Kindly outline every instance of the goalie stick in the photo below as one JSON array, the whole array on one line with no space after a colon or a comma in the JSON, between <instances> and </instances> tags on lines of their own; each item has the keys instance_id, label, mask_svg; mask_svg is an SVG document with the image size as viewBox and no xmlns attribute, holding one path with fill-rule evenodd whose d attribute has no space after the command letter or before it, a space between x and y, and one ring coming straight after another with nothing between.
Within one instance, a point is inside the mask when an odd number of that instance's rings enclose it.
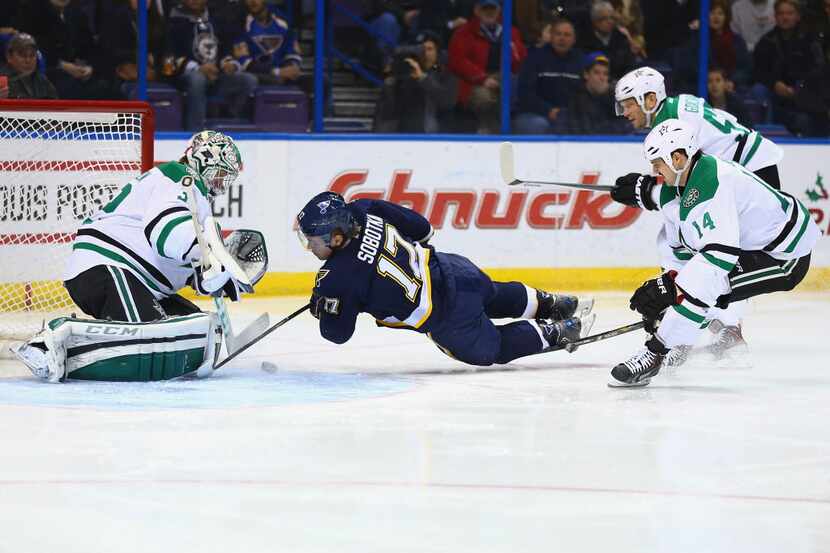
<instances>
[{"instance_id":1,"label":"goalie stick","mask_svg":"<svg viewBox=\"0 0 830 553\"><path fill-rule=\"evenodd\" d=\"M262 314L236 336L233 331L227 306L223 296L211 294L212 298L223 333L227 354L231 355L239 349L240 345L248 342L267 327L270 321L268 313ZM210 269L208 252L212 249L198 220L198 211L195 193L191 189L193 181L185 179L183 185L187 190L187 202L192 218L196 239L202 255L203 262L208 264L202 267L206 271ZM233 259L226 261L231 268L239 268ZM217 255L226 254L222 257L228 257L223 245L221 252L213 251ZM232 271L236 279L240 271ZM212 216L205 221L212 224ZM247 274L244 279L247 281Z\"/></svg>"},{"instance_id":2,"label":"goalie stick","mask_svg":"<svg viewBox=\"0 0 830 553\"><path fill-rule=\"evenodd\" d=\"M528 186L556 186L587 190L603 192L602 191L608 192L612 190L614 186L606 185L593 185L587 184L547 181L527 180L517 179L515 175L515 162L512 142L503 142L500 146L500 168L502 178L507 186L523 185Z\"/></svg>"}]
</instances>

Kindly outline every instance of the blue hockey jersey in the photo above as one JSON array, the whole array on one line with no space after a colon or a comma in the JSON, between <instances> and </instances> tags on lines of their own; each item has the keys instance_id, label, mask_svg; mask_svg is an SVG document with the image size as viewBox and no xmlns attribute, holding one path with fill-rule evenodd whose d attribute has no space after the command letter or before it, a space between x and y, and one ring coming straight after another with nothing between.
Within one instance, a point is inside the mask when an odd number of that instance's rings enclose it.
<instances>
[{"instance_id":1,"label":"blue hockey jersey","mask_svg":"<svg viewBox=\"0 0 830 553\"><path fill-rule=\"evenodd\" d=\"M265 73L290 63L301 65L301 58L299 45L292 31L285 20L271 13L267 24L262 24L249 14L245 20L244 33L237 42L235 49L243 53L237 60L244 69L257 73Z\"/></svg>"},{"instance_id":2,"label":"blue hockey jersey","mask_svg":"<svg viewBox=\"0 0 830 553\"><path fill-rule=\"evenodd\" d=\"M360 234L327 260L316 276L315 293L334 299L337 306L336 313L320 313L320 328L323 338L336 343L343 343L350 339L354 331L357 315L362 312L370 313L381 324L412 329L421 332L429 332L443 301L437 255L431 247L420 245L432 236L432 228L429 222L418 213L386 201L362 199L347 204L361 226Z\"/></svg>"}]
</instances>

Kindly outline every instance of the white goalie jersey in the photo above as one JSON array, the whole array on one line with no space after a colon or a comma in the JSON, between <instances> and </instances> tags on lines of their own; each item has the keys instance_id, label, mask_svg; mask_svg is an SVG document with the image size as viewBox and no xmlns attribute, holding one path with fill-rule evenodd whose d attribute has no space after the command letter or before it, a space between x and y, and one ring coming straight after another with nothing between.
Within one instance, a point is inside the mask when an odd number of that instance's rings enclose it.
<instances>
[{"instance_id":1,"label":"white goalie jersey","mask_svg":"<svg viewBox=\"0 0 830 553\"><path fill-rule=\"evenodd\" d=\"M193 273L191 261L200 259L201 253L196 240L187 194L195 193L200 225L211 213L206 187L197 175L186 166L177 162L169 162L147 172L128 183L114 199L101 210L85 221L79 229L63 277L68 280L95 266L102 265L116 266L132 273L159 299L175 293L184 286Z\"/></svg>"},{"instance_id":2,"label":"white goalie jersey","mask_svg":"<svg viewBox=\"0 0 830 553\"><path fill-rule=\"evenodd\" d=\"M696 163L681 194L679 189L664 185L659 188L659 207L663 215L667 240L672 249L687 252L687 260L678 258L676 284L687 294L709 306L714 306L719 297L730 292L729 273L734 269L741 251L764 251L774 258L783 261L801 258L811 252L821 233L804 205L790 195L772 188L739 164L704 155ZM659 331L664 339L664 324L680 315L699 325L706 317L706 310L684 301L668 313ZM670 338L667 347L675 345Z\"/></svg>"},{"instance_id":3,"label":"white goalie jersey","mask_svg":"<svg viewBox=\"0 0 830 553\"><path fill-rule=\"evenodd\" d=\"M667 119L679 119L692 125L697 142L704 154L711 155L721 159L735 161L752 172L779 163L783 157L783 149L757 132L740 124L733 115L712 107L701 98L685 94L674 97L668 97L655 115L653 125L655 127Z\"/></svg>"}]
</instances>

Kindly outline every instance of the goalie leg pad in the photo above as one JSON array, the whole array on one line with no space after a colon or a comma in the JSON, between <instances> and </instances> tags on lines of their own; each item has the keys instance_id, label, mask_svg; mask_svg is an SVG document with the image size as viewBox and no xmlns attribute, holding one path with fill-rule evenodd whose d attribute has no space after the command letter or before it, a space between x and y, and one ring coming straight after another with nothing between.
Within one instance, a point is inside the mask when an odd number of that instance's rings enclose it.
<instances>
[{"instance_id":1,"label":"goalie leg pad","mask_svg":"<svg viewBox=\"0 0 830 553\"><path fill-rule=\"evenodd\" d=\"M66 317L52 320L41 337L36 337L29 343L35 348L34 339L40 339L44 342L49 381L58 381L66 379L116 381L150 381L167 380L198 372L200 376L209 375L218 356L221 343L221 329L212 313L200 313L182 317L173 317L159 321L144 323L128 323L70 318Z\"/></svg>"}]
</instances>

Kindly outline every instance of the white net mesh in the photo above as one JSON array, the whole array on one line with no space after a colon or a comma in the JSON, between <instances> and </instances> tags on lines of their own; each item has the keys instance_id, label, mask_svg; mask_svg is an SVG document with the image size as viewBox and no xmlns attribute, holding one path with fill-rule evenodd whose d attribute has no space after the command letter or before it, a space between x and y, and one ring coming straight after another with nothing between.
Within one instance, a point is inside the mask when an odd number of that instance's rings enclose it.
<instances>
[{"instance_id":1,"label":"white net mesh","mask_svg":"<svg viewBox=\"0 0 830 553\"><path fill-rule=\"evenodd\" d=\"M0 260L0 340L25 339L41 328L43 321L55 315L77 310L62 285L62 273L75 231L82 220L101 208L117 195L123 185L141 172L142 113L96 113L61 111L6 111L5 107L0 110Z\"/></svg>"}]
</instances>

